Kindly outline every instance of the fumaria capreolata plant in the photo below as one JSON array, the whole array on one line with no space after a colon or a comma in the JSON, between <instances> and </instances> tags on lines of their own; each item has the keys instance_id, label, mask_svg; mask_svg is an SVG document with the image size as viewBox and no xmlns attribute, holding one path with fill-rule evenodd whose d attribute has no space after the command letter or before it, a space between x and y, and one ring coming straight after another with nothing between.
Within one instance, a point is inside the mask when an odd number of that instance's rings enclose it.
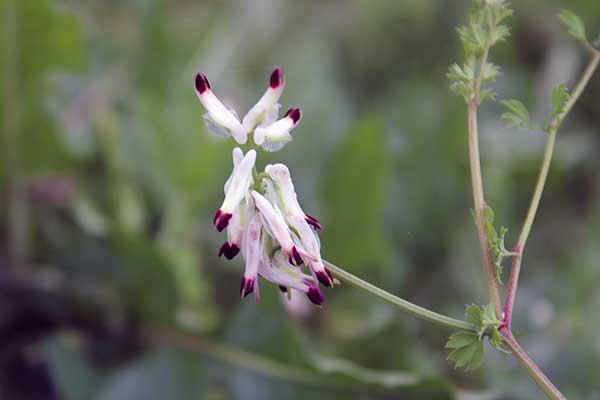
<instances>
[{"instance_id":1,"label":"fumaria capreolata plant","mask_svg":"<svg viewBox=\"0 0 600 400\"><path fill-rule=\"evenodd\" d=\"M486 203L480 162L477 111L483 103L497 100L497 94L488 86L500 75L500 68L490 61L491 49L509 37L510 29L506 22L513 12L508 3L497 0L473 0L468 23L457 30L464 49L465 62L452 64L447 75L451 82L450 89L464 99L467 106L469 155L474 203L473 211L490 300L488 305L467 305L465 321L438 314L387 292L357 277L321 258L318 231L323 228L318 220L305 213L299 204L288 167L284 164L267 165L260 174L256 168L257 150L277 151L293 139L290 132L302 119L302 110L292 107L279 119L279 103L285 84L282 68L276 67L271 74L266 92L241 120L234 110L224 105L214 94L206 76L199 72L195 77L194 85L197 96L207 111L203 118L208 129L220 136L231 137L239 144L248 147L246 153L239 147L233 148L233 170L224 187L225 197L214 218L214 225L219 232L227 230L227 237L217 254L231 260L241 252L245 265L239 292L243 299L252 292L259 301L259 277L276 285L291 297L294 291L305 294L314 304L321 306L325 300L320 286L333 287L337 278L374 295L409 313L458 331L449 337L446 347L449 351L448 358L455 366L473 370L480 366L484 356L484 341L486 337L494 348L514 356L549 399L565 399L565 397L527 354L512 334L511 327L514 304L524 251L539 205L548 174L558 130L585 88L600 62L600 38L593 42L588 39L583 22L571 11L563 11L558 17L570 34L589 52L591 59L575 86L570 91L563 82L553 88L550 101L552 112L542 124L532 121L525 105L516 99L501 100L507 111L500 116L506 127L545 132L547 139L542 163L527 213L517 241L509 251L505 243L506 227L495 228L494 210ZM505 259L513 259L503 304L500 294Z\"/></svg>"}]
</instances>

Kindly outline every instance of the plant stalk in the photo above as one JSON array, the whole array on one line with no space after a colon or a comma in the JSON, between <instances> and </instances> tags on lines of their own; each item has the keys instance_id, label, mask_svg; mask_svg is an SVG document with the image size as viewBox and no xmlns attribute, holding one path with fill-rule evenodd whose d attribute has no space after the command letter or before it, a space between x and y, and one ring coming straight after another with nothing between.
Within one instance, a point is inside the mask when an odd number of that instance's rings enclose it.
<instances>
[{"instance_id":1,"label":"plant stalk","mask_svg":"<svg viewBox=\"0 0 600 400\"><path fill-rule=\"evenodd\" d=\"M443 315L417 305L396 296L384 290L365 281L325 260L322 261L335 276L351 285L374 295L400 309L401 310L414 315L418 317L443 326L463 331L467 331L471 332L475 331L474 326L466 322Z\"/></svg>"},{"instance_id":2,"label":"plant stalk","mask_svg":"<svg viewBox=\"0 0 600 400\"><path fill-rule=\"evenodd\" d=\"M489 244L488 234L486 225L485 210L487 206L484 197L478 138L477 113L477 99L474 95L469 102L468 113L469 159L470 163L472 187L474 200L474 209L475 213L478 237L487 280L488 291L491 303L492 303L498 319L502 318L501 314L500 297L494 267L494 263Z\"/></svg>"},{"instance_id":3,"label":"plant stalk","mask_svg":"<svg viewBox=\"0 0 600 400\"><path fill-rule=\"evenodd\" d=\"M565 106L562 113L553 120L549 132L542 164L540 170L532 198L530 204L515 250L517 254L514 258L507 290L507 295L504 310L504 323L510 328L520 272L523 252L533 224L541 199L546 182L554 150L557 132L562 122L581 95L595 71L600 63L600 52L595 52L593 56L588 64Z\"/></svg>"},{"instance_id":4,"label":"plant stalk","mask_svg":"<svg viewBox=\"0 0 600 400\"><path fill-rule=\"evenodd\" d=\"M509 347L512 353L534 381L549 399L554 400L566 400L566 398L540 369L519 344L508 327L504 327L499 330L504 343Z\"/></svg>"}]
</instances>

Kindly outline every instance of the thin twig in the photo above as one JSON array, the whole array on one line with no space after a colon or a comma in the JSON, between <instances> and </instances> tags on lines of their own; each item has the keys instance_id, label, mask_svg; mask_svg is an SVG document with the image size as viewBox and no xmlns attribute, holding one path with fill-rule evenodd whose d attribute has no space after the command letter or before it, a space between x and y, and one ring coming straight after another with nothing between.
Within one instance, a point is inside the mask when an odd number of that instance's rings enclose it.
<instances>
[{"instance_id":1,"label":"thin twig","mask_svg":"<svg viewBox=\"0 0 600 400\"><path fill-rule=\"evenodd\" d=\"M533 224L540 202L547 178L553 154L557 132L562 122L581 95L598 66L600 62L600 52L596 52L590 61L572 93L561 114L555 118L551 125L542 163L535 188L525 220L517 243L514 250L517 254L514 258L508 285L507 294L504 310L504 323L510 327L520 272L523 252Z\"/></svg>"},{"instance_id":2,"label":"thin twig","mask_svg":"<svg viewBox=\"0 0 600 400\"><path fill-rule=\"evenodd\" d=\"M357 288L361 289L376 296L402 310L413 315L443 326L470 332L476 330L472 325L464 321L459 320L437 313L407 301L392 294L357 277L341 268L334 265L327 261L323 260L324 263L335 276Z\"/></svg>"}]
</instances>

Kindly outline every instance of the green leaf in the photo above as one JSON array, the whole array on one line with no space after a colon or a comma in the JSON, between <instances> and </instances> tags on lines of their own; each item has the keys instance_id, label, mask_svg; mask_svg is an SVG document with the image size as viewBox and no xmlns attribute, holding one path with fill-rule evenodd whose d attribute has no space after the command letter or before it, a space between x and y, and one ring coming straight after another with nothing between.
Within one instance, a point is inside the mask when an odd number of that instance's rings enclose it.
<instances>
[{"instance_id":1,"label":"green leaf","mask_svg":"<svg viewBox=\"0 0 600 400\"><path fill-rule=\"evenodd\" d=\"M553 113L556 116L563 112L565 103L568 101L569 97L566 87L564 83L561 83L553 87L551 98L551 101Z\"/></svg>"},{"instance_id":2,"label":"green leaf","mask_svg":"<svg viewBox=\"0 0 600 400\"><path fill-rule=\"evenodd\" d=\"M476 305L468 305L466 311L466 321L473 325L477 328L478 330L481 325L482 321L481 313L481 309Z\"/></svg>"},{"instance_id":3,"label":"green leaf","mask_svg":"<svg viewBox=\"0 0 600 400\"><path fill-rule=\"evenodd\" d=\"M510 29L508 26L504 25L498 25L492 33L492 37L491 39L492 45L503 41L507 39L510 35Z\"/></svg>"},{"instance_id":4,"label":"green leaf","mask_svg":"<svg viewBox=\"0 0 600 400\"><path fill-rule=\"evenodd\" d=\"M585 27L582 21L576 14L571 11L567 10L563 10L559 15L559 19L563 25L567 28L569 34L578 40L585 42L587 42Z\"/></svg>"},{"instance_id":5,"label":"green leaf","mask_svg":"<svg viewBox=\"0 0 600 400\"><path fill-rule=\"evenodd\" d=\"M479 340L478 335L471 332L457 332L449 337L447 344L446 343L446 348L456 349L457 348L465 347L470 345L474 342L478 342Z\"/></svg>"},{"instance_id":6,"label":"green leaf","mask_svg":"<svg viewBox=\"0 0 600 400\"><path fill-rule=\"evenodd\" d=\"M483 83L484 82L494 82L496 78L500 75L500 68L492 63L486 63L483 67L481 73Z\"/></svg>"},{"instance_id":7,"label":"green leaf","mask_svg":"<svg viewBox=\"0 0 600 400\"><path fill-rule=\"evenodd\" d=\"M501 102L509 111L502 114L501 117L506 127L512 128L529 129L533 126L532 125L528 111L524 104L517 100L513 99L509 100L505 100Z\"/></svg>"},{"instance_id":8,"label":"green leaf","mask_svg":"<svg viewBox=\"0 0 600 400\"><path fill-rule=\"evenodd\" d=\"M450 352L448 356L448 360L454 362L455 367L458 368L466 366L466 369L470 371L477 369L481 364L483 357L484 351L482 341L476 340L467 345L463 347L457 348Z\"/></svg>"}]
</instances>

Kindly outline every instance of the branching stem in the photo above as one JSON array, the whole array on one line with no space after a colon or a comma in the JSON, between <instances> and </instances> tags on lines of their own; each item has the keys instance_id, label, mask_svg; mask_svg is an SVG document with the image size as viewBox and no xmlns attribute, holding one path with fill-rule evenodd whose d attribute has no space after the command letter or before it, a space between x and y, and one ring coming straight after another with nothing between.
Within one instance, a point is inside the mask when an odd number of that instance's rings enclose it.
<instances>
[{"instance_id":1,"label":"branching stem","mask_svg":"<svg viewBox=\"0 0 600 400\"><path fill-rule=\"evenodd\" d=\"M507 295L504 310L504 321L507 326L510 327L520 272L523 252L533 224L540 202L547 178L553 154L557 132L562 122L584 90L600 62L600 52L595 52L565 105L563 112L553 120L549 132L543 160L528 211L517 243L514 250L518 255L514 257L512 268L507 291Z\"/></svg>"}]
</instances>

